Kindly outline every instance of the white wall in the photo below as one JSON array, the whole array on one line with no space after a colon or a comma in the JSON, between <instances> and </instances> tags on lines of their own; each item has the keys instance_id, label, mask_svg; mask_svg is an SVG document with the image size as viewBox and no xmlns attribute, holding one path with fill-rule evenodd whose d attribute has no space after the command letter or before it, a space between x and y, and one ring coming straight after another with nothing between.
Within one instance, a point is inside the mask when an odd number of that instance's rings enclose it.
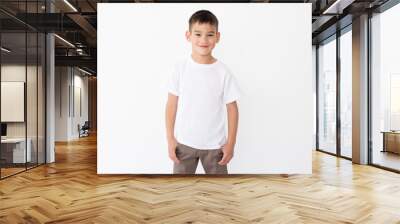
<instances>
[{"instance_id":1,"label":"white wall","mask_svg":"<svg viewBox=\"0 0 400 224\"><path fill-rule=\"evenodd\" d=\"M208 9L215 13L220 22L221 40L215 50L215 56L230 67L237 79L244 94L238 103L240 112L239 125L235 156L228 166L229 173L241 174L246 173L311 173L311 150L313 146L313 124L311 51L311 4L211 4L98 4L98 174L143 173L172 173L173 164L168 158L165 128L165 105L167 97L166 83L175 62L190 55L190 45L184 37L190 15L200 9ZM200 164L197 172L203 172Z\"/></svg>"},{"instance_id":2,"label":"white wall","mask_svg":"<svg viewBox=\"0 0 400 224\"><path fill-rule=\"evenodd\" d=\"M68 109L69 105L68 100L69 100L68 91L69 78L68 71L68 67L56 67L55 70L55 141L68 141L68 122L67 124L69 114L68 113Z\"/></svg>"},{"instance_id":3,"label":"white wall","mask_svg":"<svg viewBox=\"0 0 400 224\"><path fill-rule=\"evenodd\" d=\"M56 122L55 133L55 141L67 141L79 138L77 124L83 125L84 122L88 120L88 80L87 76L83 76L84 74L75 68L69 67L56 67L55 94L55 118ZM81 115L76 106L80 97L76 97L80 88L82 111Z\"/></svg>"},{"instance_id":4,"label":"white wall","mask_svg":"<svg viewBox=\"0 0 400 224\"><path fill-rule=\"evenodd\" d=\"M71 123L72 130L71 128L71 134L73 138L77 138L79 137L79 133L77 128L78 124L83 125L85 121L88 121L88 77L86 76L81 76L84 74L75 68L74 75L74 84L73 82L74 89L74 93L75 95L73 97L75 101L74 103L74 107L72 110L74 111ZM79 108L80 106L82 111L80 113Z\"/></svg>"}]
</instances>

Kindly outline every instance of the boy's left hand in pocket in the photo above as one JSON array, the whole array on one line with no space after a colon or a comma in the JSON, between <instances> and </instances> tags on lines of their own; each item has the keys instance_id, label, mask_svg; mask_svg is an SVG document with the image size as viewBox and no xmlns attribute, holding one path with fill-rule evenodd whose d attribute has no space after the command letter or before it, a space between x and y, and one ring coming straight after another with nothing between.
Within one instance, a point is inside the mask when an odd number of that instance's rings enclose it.
<instances>
[{"instance_id":1,"label":"boy's left hand in pocket","mask_svg":"<svg viewBox=\"0 0 400 224\"><path fill-rule=\"evenodd\" d=\"M233 157L234 146L229 144L224 144L226 145L223 145L222 149L223 155L222 159L217 163L220 165L224 165L228 164Z\"/></svg>"}]
</instances>

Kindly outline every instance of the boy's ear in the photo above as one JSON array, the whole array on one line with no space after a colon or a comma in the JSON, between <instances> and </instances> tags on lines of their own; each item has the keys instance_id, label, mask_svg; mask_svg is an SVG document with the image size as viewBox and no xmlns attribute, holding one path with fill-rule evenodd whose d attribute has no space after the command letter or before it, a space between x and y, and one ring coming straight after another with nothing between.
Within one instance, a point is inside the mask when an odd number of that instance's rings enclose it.
<instances>
[{"instance_id":1,"label":"boy's ear","mask_svg":"<svg viewBox=\"0 0 400 224\"><path fill-rule=\"evenodd\" d=\"M217 31L216 36L217 37L217 41L216 42L218 43L220 39L220 32Z\"/></svg>"},{"instance_id":2,"label":"boy's ear","mask_svg":"<svg viewBox=\"0 0 400 224\"><path fill-rule=\"evenodd\" d=\"M186 31L185 35L187 40L190 41L190 31Z\"/></svg>"}]
</instances>

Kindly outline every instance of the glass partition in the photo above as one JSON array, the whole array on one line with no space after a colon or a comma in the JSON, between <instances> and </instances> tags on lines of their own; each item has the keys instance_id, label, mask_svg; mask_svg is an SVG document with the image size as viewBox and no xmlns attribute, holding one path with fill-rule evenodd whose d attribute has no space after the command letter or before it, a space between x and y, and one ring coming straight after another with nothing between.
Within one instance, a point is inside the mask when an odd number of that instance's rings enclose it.
<instances>
[{"instance_id":1,"label":"glass partition","mask_svg":"<svg viewBox=\"0 0 400 224\"><path fill-rule=\"evenodd\" d=\"M395 170L400 171L400 65L399 61L400 55L400 34L397 27L400 23L400 4L399 4L379 14L375 14L371 19L372 50L371 95L371 102L372 106L371 117L372 123L371 127L372 147L371 160L372 164Z\"/></svg>"},{"instance_id":2,"label":"glass partition","mask_svg":"<svg viewBox=\"0 0 400 224\"><path fill-rule=\"evenodd\" d=\"M318 109L318 149L327 152L336 154L336 84L336 37L334 36L325 43L320 44L318 48Z\"/></svg>"},{"instance_id":3,"label":"glass partition","mask_svg":"<svg viewBox=\"0 0 400 224\"><path fill-rule=\"evenodd\" d=\"M38 43L38 36L36 32L28 32L27 35L27 73L27 108L26 106L27 114L27 150L30 151L30 159L27 164L28 169L37 165L37 161L38 153L37 154L38 146L37 136L38 132L38 99L38 87L37 89L38 81L38 51L37 47Z\"/></svg>"},{"instance_id":4,"label":"glass partition","mask_svg":"<svg viewBox=\"0 0 400 224\"><path fill-rule=\"evenodd\" d=\"M26 45L26 32L14 33L3 33L1 35L1 45L2 49L1 56L1 105L0 109L1 113L1 119L2 133L0 150L1 154L2 168L1 172L2 178L26 170L26 162L30 162L32 153L27 147L26 140L26 92L27 88L26 83L27 68L26 63L27 50Z\"/></svg>"},{"instance_id":5,"label":"glass partition","mask_svg":"<svg viewBox=\"0 0 400 224\"><path fill-rule=\"evenodd\" d=\"M37 142L38 152L37 161L39 165L45 163L45 157L46 159L45 150L45 98L45 92L46 94L45 87L46 87L45 80L46 82L45 75L45 69L46 61L45 63L46 58L45 45L46 43L45 34L41 33L38 33L38 63L37 67L38 71L37 82L37 87L38 93L37 99L38 103L37 108L38 108L37 115L38 115L37 120L37 126L38 130L37 137Z\"/></svg>"},{"instance_id":6,"label":"glass partition","mask_svg":"<svg viewBox=\"0 0 400 224\"><path fill-rule=\"evenodd\" d=\"M0 45L1 49L0 60L0 90L1 95L0 100L1 135L0 154L0 177L1 179L39 165L45 163L45 61L46 57L45 46L46 43L45 34L27 24L34 21L29 21L25 23L13 17L13 13L7 14L0 12ZM10 10L14 10L15 16L23 16L25 12L32 13L41 13L45 12L45 1L0 1L0 7ZM38 18L33 16L32 19Z\"/></svg>"},{"instance_id":7,"label":"glass partition","mask_svg":"<svg viewBox=\"0 0 400 224\"><path fill-rule=\"evenodd\" d=\"M340 35L340 119L341 123L340 127L341 129L340 133L341 145L340 150L341 156L352 158L352 38L351 25L346 32Z\"/></svg>"}]
</instances>

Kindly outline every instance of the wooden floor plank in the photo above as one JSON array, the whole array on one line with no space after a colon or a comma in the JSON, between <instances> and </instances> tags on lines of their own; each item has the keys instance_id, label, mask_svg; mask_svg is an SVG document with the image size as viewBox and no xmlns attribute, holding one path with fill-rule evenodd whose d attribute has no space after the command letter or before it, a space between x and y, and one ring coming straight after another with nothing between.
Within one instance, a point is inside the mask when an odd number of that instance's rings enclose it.
<instances>
[{"instance_id":1,"label":"wooden floor plank","mask_svg":"<svg viewBox=\"0 0 400 224\"><path fill-rule=\"evenodd\" d=\"M96 174L96 135L76 141L56 144L56 163L42 166L0 181L0 223L375 223L400 223L400 175L373 167L353 164L347 160L341 159L319 152L313 152L313 175L236 175L224 177L191 176L181 177L162 175L118 175L100 176Z\"/></svg>"}]
</instances>

